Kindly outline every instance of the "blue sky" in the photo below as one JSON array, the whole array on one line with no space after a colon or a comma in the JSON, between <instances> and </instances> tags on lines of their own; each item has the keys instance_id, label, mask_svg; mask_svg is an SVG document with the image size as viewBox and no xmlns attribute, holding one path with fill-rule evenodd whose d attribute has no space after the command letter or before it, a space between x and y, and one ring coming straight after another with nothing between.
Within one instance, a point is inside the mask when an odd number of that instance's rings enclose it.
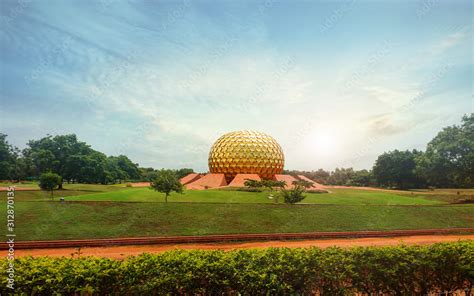
<instances>
[{"instance_id":1,"label":"blue sky","mask_svg":"<svg viewBox=\"0 0 474 296\"><path fill-rule=\"evenodd\" d=\"M279 141L285 153L287 169L332 169L340 167L370 168L379 153L395 149L423 149L442 127L459 123L463 114L472 112L472 3L468 1L273 1L152 1L122 0L80 1L3 1L1 5L0 58L0 132L8 134L10 143L23 148L28 139L36 139L46 135L73 133L96 149L110 155L125 154L143 166L176 168L186 166L201 171L207 171L207 155L211 145L222 134L232 130L251 129L269 133Z\"/></svg>"}]
</instances>

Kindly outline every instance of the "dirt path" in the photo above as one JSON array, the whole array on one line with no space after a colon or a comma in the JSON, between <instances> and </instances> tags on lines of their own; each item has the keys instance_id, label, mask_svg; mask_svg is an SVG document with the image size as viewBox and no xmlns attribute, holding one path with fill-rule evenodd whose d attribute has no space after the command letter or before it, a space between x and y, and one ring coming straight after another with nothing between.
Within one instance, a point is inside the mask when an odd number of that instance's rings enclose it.
<instances>
[{"instance_id":1,"label":"dirt path","mask_svg":"<svg viewBox=\"0 0 474 296\"><path fill-rule=\"evenodd\" d=\"M439 242L449 242L469 239L474 241L474 233L467 235L429 235L375 238L334 239L318 240L282 241L247 242L233 243L213 243L179 244L124 246L100 247L85 247L80 249L81 256L94 256L121 259L133 255L138 255L145 252L150 253L158 253L170 250L179 249L191 249L210 250L217 249L226 250L256 248L281 247L288 247L292 248L299 247L307 247L314 246L324 248L332 246L346 247L365 246L388 246L400 244L399 243L424 245ZM15 251L15 256L69 256L79 250L75 248L57 248L55 249L21 249Z\"/></svg>"},{"instance_id":2,"label":"dirt path","mask_svg":"<svg viewBox=\"0 0 474 296\"><path fill-rule=\"evenodd\" d=\"M379 191L397 193L403 193L408 194L412 192L413 191L403 190L389 189L372 187L368 187L350 186L330 185L324 186L325 189L332 189L330 188L339 189L347 189L362 190L375 191ZM421 192L415 192L418 193L424 194Z\"/></svg>"},{"instance_id":3,"label":"dirt path","mask_svg":"<svg viewBox=\"0 0 474 296\"><path fill-rule=\"evenodd\" d=\"M15 191L37 191L40 189L38 188L22 187L15 187ZM9 187L0 187L0 192L7 191Z\"/></svg>"},{"instance_id":4,"label":"dirt path","mask_svg":"<svg viewBox=\"0 0 474 296\"><path fill-rule=\"evenodd\" d=\"M130 183L131 185L131 187L148 187L150 186L150 182L137 182L135 183Z\"/></svg>"}]
</instances>

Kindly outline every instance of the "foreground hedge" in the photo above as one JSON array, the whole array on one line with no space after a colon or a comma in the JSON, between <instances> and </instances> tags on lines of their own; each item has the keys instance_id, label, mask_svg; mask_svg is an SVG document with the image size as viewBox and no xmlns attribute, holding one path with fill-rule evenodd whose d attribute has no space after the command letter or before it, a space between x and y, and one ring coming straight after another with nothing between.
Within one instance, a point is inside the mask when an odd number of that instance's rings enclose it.
<instances>
[{"instance_id":1,"label":"foreground hedge","mask_svg":"<svg viewBox=\"0 0 474 296\"><path fill-rule=\"evenodd\" d=\"M290 249L284 248L274 248L262 250L214 251L173 251L153 255L147 254L122 260L89 257L71 258L24 257L15 260L16 274L16 289L14 293L32 295L67 295L83 293L97 295L152 295L175 294L236 294L253 295L264 294L268 295L295 294L350 295L358 292L366 294L375 293L387 293L394 295L426 294L430 292L453 291L467 289L471 290L474 282L474 241L463 241L454 243L443 243L426 246L411 246L354 248L350 249L332 248L325 249L313 248ZM2 276L1 295L7 295L12 292L6 288L6 277ZM1 259L0 266L6 267L6 259Z\"/></svg>"}]
</instances>

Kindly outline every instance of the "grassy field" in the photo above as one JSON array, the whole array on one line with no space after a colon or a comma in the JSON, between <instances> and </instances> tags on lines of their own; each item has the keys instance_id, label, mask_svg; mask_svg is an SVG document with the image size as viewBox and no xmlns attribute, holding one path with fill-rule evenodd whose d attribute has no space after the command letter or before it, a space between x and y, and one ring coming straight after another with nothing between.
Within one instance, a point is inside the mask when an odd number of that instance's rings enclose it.
<instances>
[{"instance_id":1,"label":"grassy field","mask_svg":"<svg viewBox=\"0 0 474 296\"><path fill-rule=\"evenodd\" d=\"M67 189L55 193L55 201L50 201L48 192L38 191L16 191L15 215L17 240L69 239L92 238L179 235L192 235L236 233L293 232L409 229L464 227L474 227L474 204L455 205L448 203L460 197L472 197L469 190L457 195L457 191L423 192L399 192L346 189L332 189L330 194L308 194L303 204L292 205L274 204L272 200L268 199L269 191L259 193L219 190L187 191L183 194L171 194L168 205L164 203L164 195L145 188L127 188L123 184L110 186L98 185L71 184L63 186ZM6 225L5 198L1 198L0 208L0 224ZM62 203L57 200L61 196L67 200Z\"/></svg>"},{"instance_id":2,"label":"grassy field","mask_svg":"<svg viewBox=\"0 0 474 296\"><path fill-rule=\"evenodd\" d=\"M442 202L435 200L426 199L421 195L406 196L385 192L377 192L361 190L341 189L333 189L331 194L306 193L306 199L301 203L322 204L333 204L356 205L369 204L392 205L423 205L438 204ZM169 196L169 202L197 202L220 203L273 203L275 202L267 197L271 194L276 195L276 192L265 191L261 192L228 191L224 190L208 190L202 191L190 190L180 194L174 193ZM164 202L164 195L158 192L154 192L147 188L136 188L133 189L115 192L107 192L67 197L66 200L75 201L114 201L143 202ZM282 198L279 203L283 203Z\"/></svg>"},{"instance_id":3,"label":"grassy field","mask_svg":"<svg viewBox=\"0 0 474 296\"><path fill-rule=\"evenodd\" d=\"M230 233L298 232L409 229L458 227L474 227L474 205L442 206L400 206L336 205L277 205L253 204L153 203L90 202L72 203L46 202L21 202L16 205L16 228L17 240L34 240L150 236L177 235L196 235ZM1 223L5 226L5 214L3 209Z\"/></svg>"}]
</instances>

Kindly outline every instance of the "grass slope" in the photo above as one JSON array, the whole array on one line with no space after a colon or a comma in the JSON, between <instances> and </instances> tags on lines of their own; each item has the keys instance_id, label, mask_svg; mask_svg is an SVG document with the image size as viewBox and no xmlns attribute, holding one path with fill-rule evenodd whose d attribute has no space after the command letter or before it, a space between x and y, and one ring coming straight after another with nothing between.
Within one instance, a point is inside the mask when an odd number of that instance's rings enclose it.
<instances>
[{"instance_id":1,"label":"grass slope","mask_svg":"<svg viewBox=\"0 0 474 296\"><path fill-rule=\"evenodd\" d=\"M333 189L331 194L315 194L307 193L306 198L302 203L321 204L336 204L355 205L368 204L391 205L430 205L442 203L439 201L426 199L419 195L407 196L386 192L371 191L344 189ZM223 190L204 190L200 191L190 190L182 194L171 194L169 198L169 202L201 202L224 203L274 203L268 196L270 191L258 192L227 191ZM70 196L65 199L71 201L107 201L148 202L164 202L164 195L146 188L140 188L114 192L108 192L76 196ZM273 191L273 195L278 194Z\"/></svg>"},{"instance_id":2,"label":"grass slope","mask_svg":"<svg viewBox=\"0 0 474 296\"><path fill-rule=\"evenodd\" d=\"M459 227L474 227L474 205L451 205L447 203L455 198L469 195L473 192L464 191L458 196L457 191L433 192L399 192L344 189L331 189L331 194L308 194L304 204L296 205L275 204L267 197L270 192L252 193L248 192L219 190L187 191L183 194L172 194L169 204L164 203L164 195L145 188L128 188L123 185L111 185L65 184L65 190L55 192L56 201L49 201L49 193L41 191L16 191L15 216L17 240L38 240L177 235L194 235L236 233L293 232L415 229ZM6 226L6 191L4 197L0 199L0 223ZM62 203L58 201L58 197L66 197L66 202Z\"/></svg>"},{"instance_id":3,"label":"grass slope","mask_svg":"<svg viewBox=\"0 0 474 296\"><path fill-rule=\"evenodd\" d=\"M295 205L251 204L159 203L83 202L60 203L56 202L18 202L16 206L16 228L17 240L39 240L149 236L184 235L194 235L234 233L297 232L411 229L461 227L474 227L474 205L442 206L391 206L369 205ZM4 226L6 216L4 202L2 202L0 222Z\"/></svg>"}]
</instances>

